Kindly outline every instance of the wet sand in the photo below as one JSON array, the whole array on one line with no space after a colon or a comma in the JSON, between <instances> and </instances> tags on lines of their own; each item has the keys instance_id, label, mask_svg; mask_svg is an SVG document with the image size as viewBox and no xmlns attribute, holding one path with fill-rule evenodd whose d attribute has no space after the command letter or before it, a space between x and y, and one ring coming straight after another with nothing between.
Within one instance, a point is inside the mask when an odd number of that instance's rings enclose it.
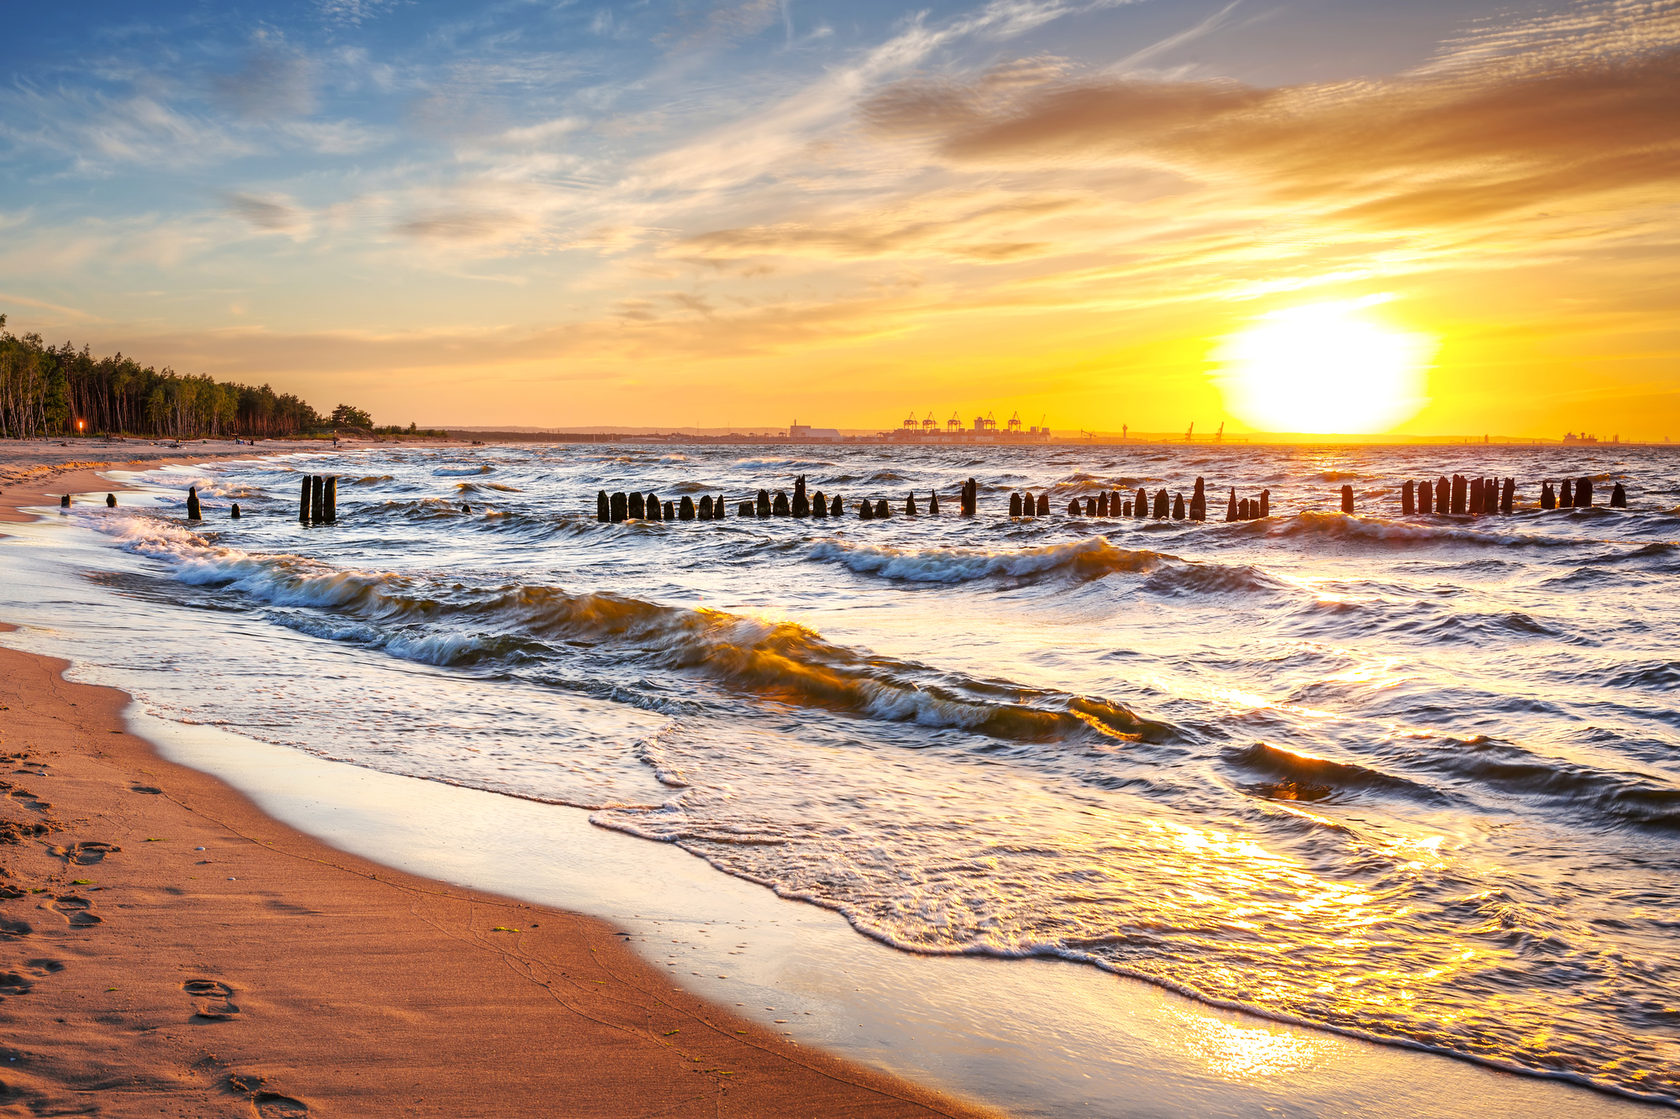
<instances>
[{"instance_id":1,"label":"wet sand","mask_svg":"<svg viewBox=\"0 0 1680 1119\"><path fill-rule=\"evenodd\" d=\"M683 991L632 953L620 932L603 921L426 880L358 858L278 824L217 778L166 761L124 726L129 697L120 691L65 681L61 661L0 648L0 1036L0 1114L216 1115L980 1115L982 1110L787 1041ZM0 496L10 512L55 494L113 488L89 468L87 473L37 473Z\"/></svg>"}]
</instances>

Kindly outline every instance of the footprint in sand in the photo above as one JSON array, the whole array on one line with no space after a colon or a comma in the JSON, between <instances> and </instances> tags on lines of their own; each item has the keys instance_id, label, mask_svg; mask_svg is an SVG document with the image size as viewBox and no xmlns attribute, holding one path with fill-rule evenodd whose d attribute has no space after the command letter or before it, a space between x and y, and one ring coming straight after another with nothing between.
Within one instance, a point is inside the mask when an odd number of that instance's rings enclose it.
<instances>
[{"instance_id":1,"label":"footprint in sand","mask_svg":"<svg viewBox=\"0 0 1680 1119\"><path fill-rule=\"evenodd\" d=\"M89 927L103 923L103 918L91 911L93 904L90 900L76 895L53 896L50 901L43 903L43 908L49 908L59 913L72 927Z\"/></svg>"},{"instance_id":2,"label":"footprint in sand","mask_svg":"<svg viewBox=\"0 0 1680 1119\"><path fill-rule=\"evenodd\" d=\"M33 986L33 981L15 972L0 971L0 997L21 995L29 992Z\"/></svg>"},{"instance_id":3,"label":"footprint in sand","mask_svg":"<svg viewBox=\"0 0 1680 1119\"><path fill-rule=\"evenodd\" d=\"M24 961L24 967L36 977L44 977L64 970L66 965L61 961L50 958L34 958Z\"/></svg>"},{"instance_id":4,"label":"footprint in sand","mask_svg":"<svg viewBox=\"0 0 1680 1119\"><path fill-rule=\"evenodd\" d=\"M0 918L0 935L13 938L31 935L34 931L32 926L24 921L8 918Z\"/></svg>"},{"instance_id":5,"label":"footprint in sand","mask_svg":"<svg viewBox=\"0 0 1680 1119\"><path fill-rule=\"evenodd\" d=\"M184 983L182 989L196 1000L194 1018L213 1021L230 1019L239 1014L239 1007L231 1001L232 988L223 982L207 979L194 979Z\"/></svg>"},{"instance_id":6,"label":"footprint in sand","mask_svg":"<svg viewBox=\"0 0 1680 1119\"><path fill-rule=\"evenodd\" d=\"M51 804L25 789L11 783L0 781L0 790L4 790L6 797L20 802L39 812L44 812L51 808Z\"/></svg>"},{"instance_id":7,"label":"footprint in sand","mask_svg":"<svg viewBox=\"0 0 1680 1119\"><path fill-rule=\"evenodd\" d=\"M268 1091L258 1091L254 1096L252 1101L257 1115L263 1119L290 1119L307 1116L309 1112L307 1106L299 1100L277 1093Z\"/></svg>"},{"instance_id":8,"label":"footprint in sand","mask_svg":"<svg viewBox=\"0 0 1680 1119\"><path fill-rule=\"evenodd\" d=\"M56 846L51 848L51 853L79 865L91 865L101 862L108 854L120 851L120 846L100 841L79 842L66 846Z\"/></svg>"},{"instance_id":9,"label":"footprint in sand","mask_svg":"<svg viewBox=\"0 0 1680 1119\"><path fill-rule=\"evenodd\" d=\"M248 1079L240 1074L228 1077L228 1087L235 1092L245 1095L250 1099L256 1114L261 1119L297 1119L309 1115L308 1107L302 1101L260 1087L264 1079L259 1077Z\"/></svg>"}]
</instances>

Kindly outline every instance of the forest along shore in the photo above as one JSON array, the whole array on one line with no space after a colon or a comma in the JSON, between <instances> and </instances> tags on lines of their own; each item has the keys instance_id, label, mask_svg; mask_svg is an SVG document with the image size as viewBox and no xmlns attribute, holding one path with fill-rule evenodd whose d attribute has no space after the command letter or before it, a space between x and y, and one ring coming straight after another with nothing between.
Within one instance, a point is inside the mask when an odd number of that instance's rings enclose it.
<instances>
[{"instance_id":1,"label":"forest along shore","mask_svg":"<svg viewBox=\"0 0 1680 1119\"><path fill-rule=\"evenodd\" d=\"M963 1116L990 1113L780 1039L681 990L634 955L623 935L602 921L420 879L350 856L278 824L215 778L168 762L125 728L126 693L63 680L65 662L0 648L0 1031L8 1040L0 1105L45 1115L92 1108L115 1114L223 1115L236 1103L266 1115L363 1115L398 1108L411 1115L566 1114ZM38 454L0 498L0 519L23 520L44 494L106 488L94 464ZM6 446L6 469L21 468Z\"/></svg>"}]
</instances>

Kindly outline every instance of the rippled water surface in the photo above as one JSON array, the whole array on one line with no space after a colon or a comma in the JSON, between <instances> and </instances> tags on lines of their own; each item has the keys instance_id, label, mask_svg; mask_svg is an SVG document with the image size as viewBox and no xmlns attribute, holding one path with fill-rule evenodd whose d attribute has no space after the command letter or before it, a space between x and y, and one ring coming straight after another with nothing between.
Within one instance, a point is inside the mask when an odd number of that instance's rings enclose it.
<instances>
[{"instance_id":1,"label":"rippled water surface","mask_svg":"<svg viewBox=\"0 0 1680 1119\"><path fill-rule=\"evenodd\" d=\"M105 664L160 710L361 765L591 809L598 825L681 846L723 871L842 912L862 933L913 951L1061 956L1160 982L1208 1000L1680 1100L1680 474L1665 448L630 448L537 446L313 455L150 472L138 507L72 511L84 544L75 553L84 660ZM1471 518L1399 515L1398 482L1456 472L1514 476L1529 507L1544 477L1626 482L1631 507ZM758 521L733 514L760 487L791 490L796 473L832 497L943 500L942 516ZM1209 523L1067 517L1067 499L1103 489L1188 491L1199 473L1211 486ZM596 489L729 496L724 522L597 524ZM299 473L339 473L339 523L305 528L294 517ZM1272 493L1270 519L1222 524L1227 487ZM1009 491L1049 492L1052 517L1010 521ZM980 516L958 518L956 491L969 475L980 482ZM207 521L183 523L179 493L200 482ZM1355 487L1359 514L1337 513L1343 483Z\"/></svg>"}]
</instances>

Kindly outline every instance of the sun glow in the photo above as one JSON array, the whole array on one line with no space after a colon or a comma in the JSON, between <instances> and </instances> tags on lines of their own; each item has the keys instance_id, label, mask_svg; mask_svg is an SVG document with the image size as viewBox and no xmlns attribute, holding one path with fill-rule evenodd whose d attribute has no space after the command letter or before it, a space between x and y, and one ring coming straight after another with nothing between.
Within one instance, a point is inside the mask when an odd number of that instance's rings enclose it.
<instances>
[{"instance_id":1,"label":"sun glow","mask_svg":"<svg viewBox=\"0 0 1680 1119\"><path fill-rule=\"evenodd\" d=\"M1356 300L1316 303L1269 312L1221 342L1212 355L1219 368L1218 380L1231 414L1260 431L1359 434L1385 431L1415 415L1425 405L1425 370L1435 350L1435 339L1394 327L1370 312L1371 307L1388 299L1387 295Z\"/></svg>"}]
</instances>

